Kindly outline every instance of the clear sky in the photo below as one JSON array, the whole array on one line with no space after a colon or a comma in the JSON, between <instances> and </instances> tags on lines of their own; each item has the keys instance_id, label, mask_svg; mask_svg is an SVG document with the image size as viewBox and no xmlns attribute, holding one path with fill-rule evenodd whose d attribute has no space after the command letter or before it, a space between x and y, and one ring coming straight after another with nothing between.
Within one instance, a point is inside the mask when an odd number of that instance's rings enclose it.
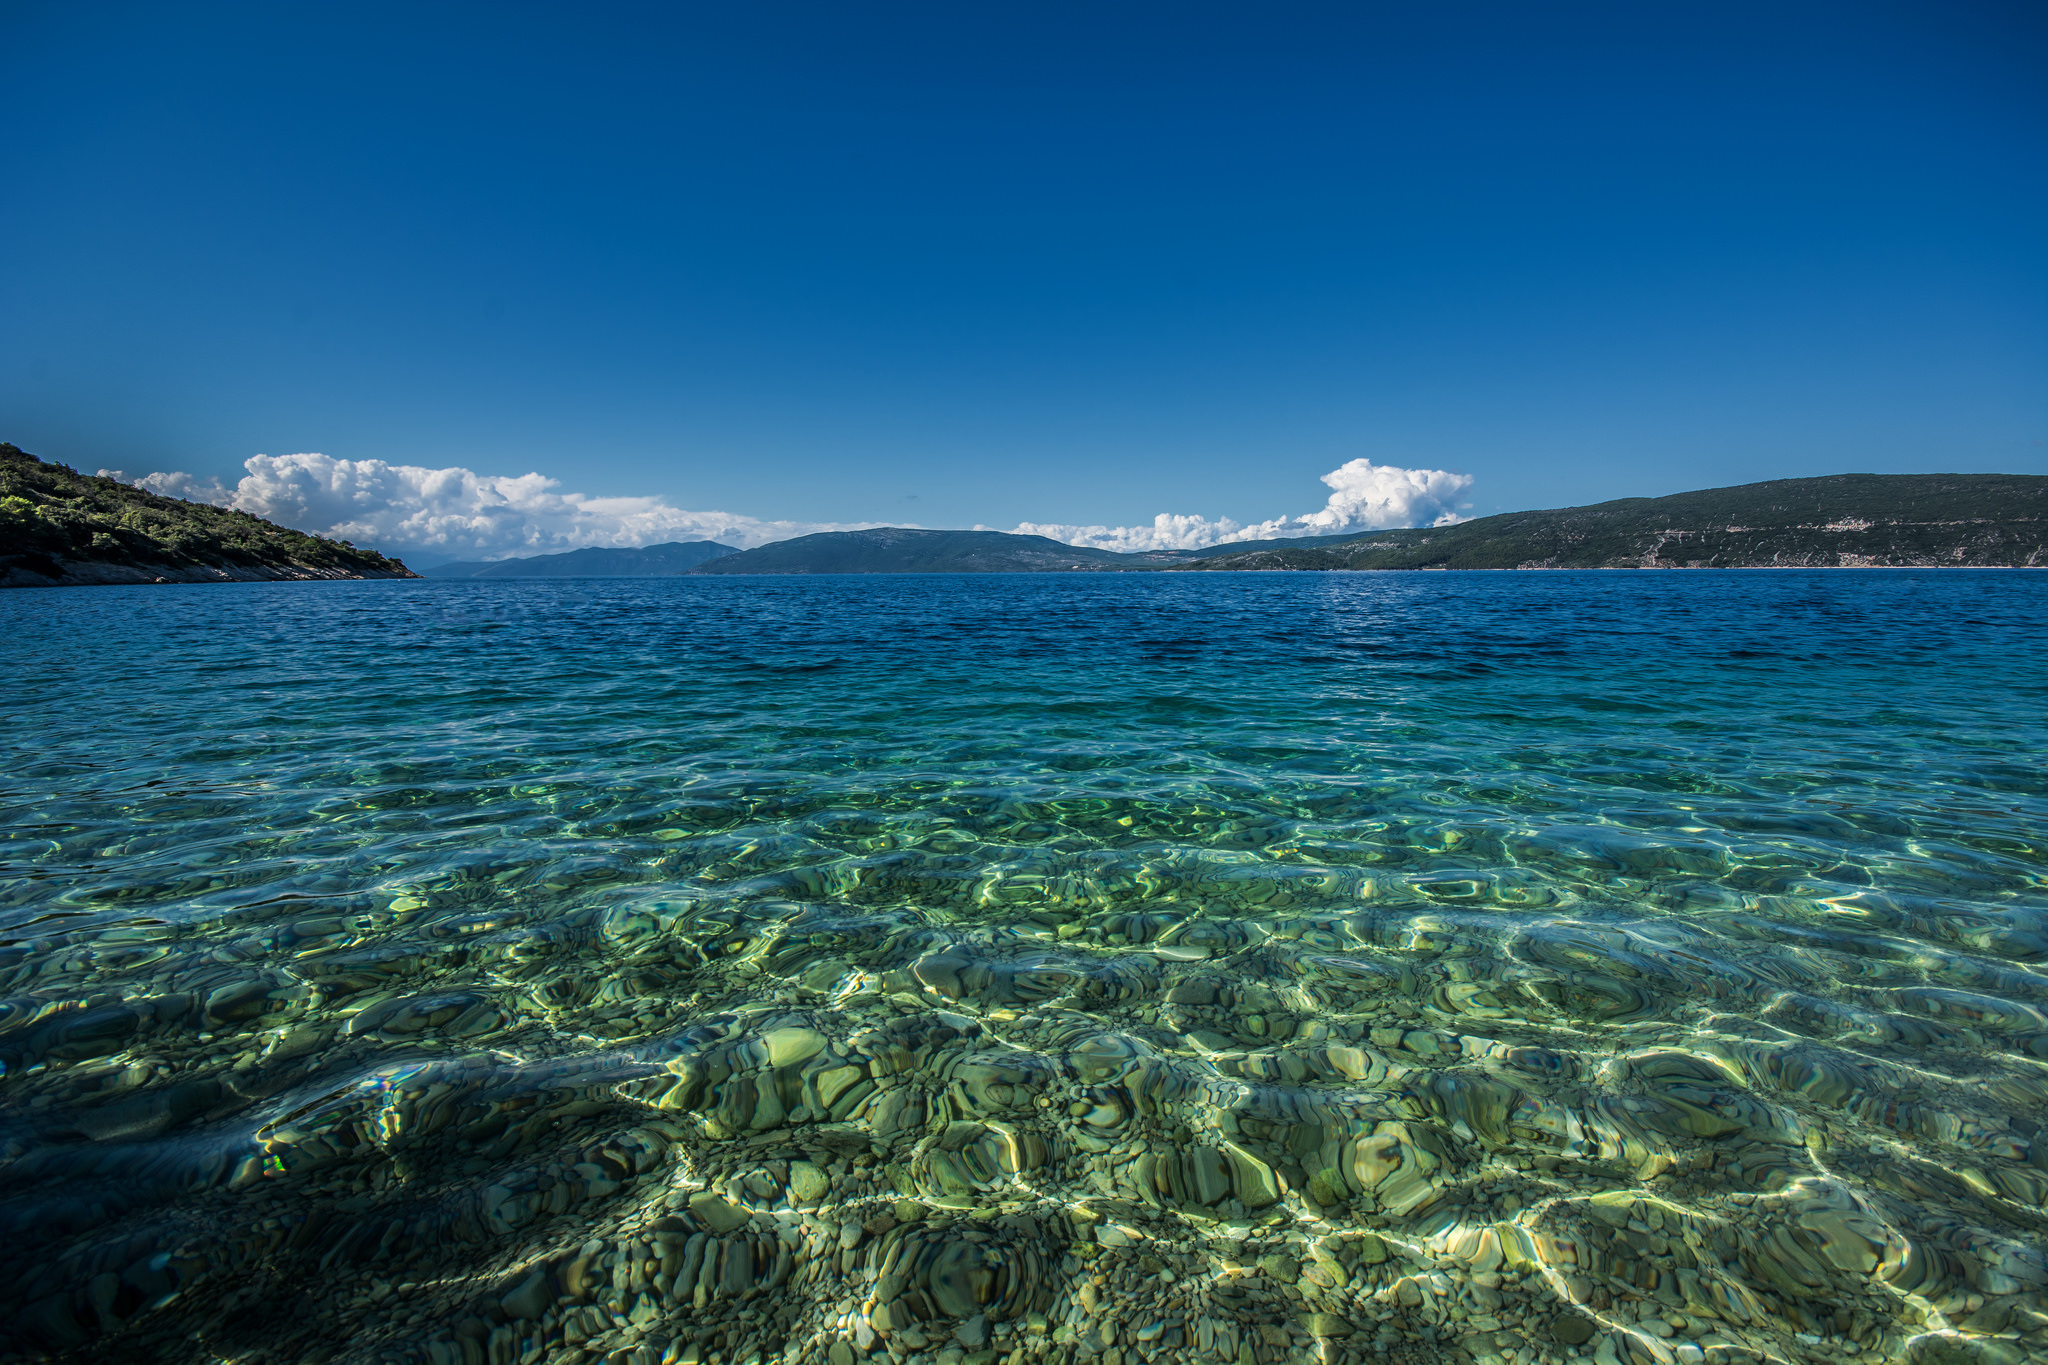
<instances>
[{"instance_id":1,"label":"clear sky","mask_svg":"<svg viewBox=\"0 0 2048 1365\"><path fill-rule=\"evenodd\" d=\"M1150 526L1161 512L1251 523L1315 512L1433 519L1827 472L2048 471L2048 9L2035 0L1821 3L1204 3L246 4L0 0L0 438L80 468L175 474L325 529L340 498L400 551L493 554L594 539L690 538L678 508L786 524ZM1443 472L1427 495L1386 495L1384 468ZM506 505L484 531L440 534L493 497ZM439 505L393 523L376 500Z\"/></svg>"}]
</instances>

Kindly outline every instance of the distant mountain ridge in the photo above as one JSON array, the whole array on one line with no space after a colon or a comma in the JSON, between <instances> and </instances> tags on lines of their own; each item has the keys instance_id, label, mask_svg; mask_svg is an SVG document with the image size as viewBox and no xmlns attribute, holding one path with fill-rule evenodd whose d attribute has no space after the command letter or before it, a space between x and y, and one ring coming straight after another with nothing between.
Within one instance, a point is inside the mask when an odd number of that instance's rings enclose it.
<instances>
[{"instance_id":1,"label":"distant mountain ridge","mask_svg":"<svg viewBox=\"0 0 2048 1365\"><path fill-rule=\"evenodd\" d=\"M733 547L710 541L671 542L638 548L585 548L562 553L485 562L450 562L420 570L430 578L523 578L596 576L619 577L678 576L709 560L740 553Z\"/></svg>"},{"instance_id":2,"label":"distant mountain ridge","mask_svg":"<svg viewBox=\"0 0 2048 1365\"><path fill-rule=\"evenodd\" d=\"M1843 475L1771 481L1575 507L1507 513L1454 525L1231 543L1190 550L1116 552L1005 532L888 527L807 535L742 551L710 540L631 548L592 548L499 561L446 563L423 571L433 578L657 577L690 574L958 574L1201 571L1839 567L2048 567L2048 476L1995 474ZM315 578L417 578L402 561L231 510L164 496L43 461L0 441L0 586Z\"/></svg>"},{"instance_id":3,"label":"distant mountain ridge","mask_svg":"<svg viewBox=\"0 0 2048 1365\"><path fill-rule=\"evenodd\" d=\"M1070 545L1042 536L986 531L934 530L889 527L856 531L819 533L765 545L700 565L693 574L830 574L1084 572L1152 570L1188 560L1190 552L1172 551L1126 554Z\"/></svg>"},{"instance_id":4,"label":"distant mountain ridge","mask_svg":"<svg viewBox=\"0 0 2048 1365\"><path fill-rule=\"evenodd\" d=\"M819 533L759 547L700 565L697 574L1036 573L1230 570L1860 567L2018 567L2048 564L2048 475L1846 475L1774 481L1570 508L1509 513L1449 526L1224 544L1201 549L1119 553L1009 533L898 528Z\"/></svg>"},{"instance_id":5,"label":"distant mountain ridge","mask_svg":"<svg viewBox=\"0 0 2048 1365\"><path fill-rule=\"evenodd\" d=\"M1765 482L1651 498L1625 499L1582 507L1500 514L1451 526L1369 532L1337 544L1268 546L1209 556L1183 567L1196 570L1727 568L1796 567L2020 567L2048 565L2048 475L1904 475L1847 474Z\"/></svg>"},{"instance_id":6,"label":"distant mountain ridge","mask_svg":"<svg viewBox=\"0 0 2048 1365\"><path fill-rule=\"evenodd\" d=\"M10 443L0 442L0 587L78 586L145 583L388 578L417 578L401 561L351 544L292 530L245 512L159 495L108 477L82 474L68 466L42 461Z\"/></svg>"}]
</instances>

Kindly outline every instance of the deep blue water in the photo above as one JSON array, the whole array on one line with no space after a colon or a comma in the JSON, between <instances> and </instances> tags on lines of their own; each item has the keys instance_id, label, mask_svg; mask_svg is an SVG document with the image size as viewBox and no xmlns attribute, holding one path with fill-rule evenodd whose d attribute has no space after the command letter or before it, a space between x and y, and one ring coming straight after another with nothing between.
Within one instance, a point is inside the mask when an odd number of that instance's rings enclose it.
<instances>
[{"instance_id":1,"label":"deep blue water","mask_svg":"<svg viewBox=\"0 0 2048 1365\"><path fill-rule=\"evenodd\" d=\"M751 578L273 584L23 591L0 596L11 678L0 738L0 1273L0 1348L94 1360L840 1360L833 1352L1329 1358L1408 1350L1416 1360L1878 1360L1940 1349L2017 1360L2048 1350L2048 1136L2048 581L2027 571L1885 571Z\"/></svg>"}]
</instances>

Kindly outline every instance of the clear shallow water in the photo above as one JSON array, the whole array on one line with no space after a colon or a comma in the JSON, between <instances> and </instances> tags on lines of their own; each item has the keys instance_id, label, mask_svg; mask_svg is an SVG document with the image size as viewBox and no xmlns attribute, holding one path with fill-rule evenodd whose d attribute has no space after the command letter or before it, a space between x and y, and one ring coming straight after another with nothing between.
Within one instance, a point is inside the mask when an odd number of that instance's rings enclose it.
<instances>
[{"instance_id":1,"label":"clear shallow water","mask_svg":"<svg viewBox=\"0 0 2048 1365\"><path fill-rule=\"evenodd\" d=\"M13 675L0 748L0 1352L179 1361L1102 1359L1509 1361L2024 1360L2048 1354L2048 776L2048 641L2038 576L1877 572L751 579L277 584L20 592L0 598Z\"/></svg>"}]
</instances>

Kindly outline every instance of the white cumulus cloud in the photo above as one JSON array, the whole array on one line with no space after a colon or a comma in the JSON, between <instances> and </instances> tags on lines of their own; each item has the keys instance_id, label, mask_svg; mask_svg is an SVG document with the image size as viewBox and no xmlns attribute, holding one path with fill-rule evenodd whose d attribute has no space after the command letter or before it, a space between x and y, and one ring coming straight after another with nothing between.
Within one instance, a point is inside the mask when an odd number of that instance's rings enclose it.
<instances>
[{"instance_id":1,"label":"white cumulus cloud","mask_svg":"<svg viewBox=\"0 0 2048 1365\"><path fill-rule=\"evenodd\" d=\"M1198 515L1159 513L1150 525L1120 526L1021 523L1014 533L1041 535L1067 543L1121 552L1167 549L1198 549L1229 542L1347 533L1400 527L1452 525L1464 520L1457 499L1473 482L1472 476L1436 469L1409 469L1358 458L1320 477L1332 490L1323 508L1306 514L1243 524L1227 517L1213 520Z\"/></svg>"},{"instance_id":2,"label":"white cumulus cloud","mask_svg":"<svg viewBox=\"0 0 2048 1365\"><path fill-rule=\"evenodd\" d=\"M681 510L656 497L596 497L560 491L558 481L535 473L516 476L482 475L463 467L429 468L306 453L280 456L257 455L244 462L245 475L232 487L179 472L151 474L129 481L150 491L242 510L294 528L395 553L466 559L490 559L560 552L588 546L618 547L710 539L742 549L820 531L860 529L882 523L820 523L765 520L722 512ZM119 471L100 471L110 477L126 479Z\"/></svg>"},{"instance_id":3,"label":"white cumulus cloud","mask_svg":"<svg viewBox=\"0 0 2048 1365\"><path fill-rule=\"evenodd\" d=\"M596 497L561 490L558 481L540 474L484 475L462 467L430 468L306 453L248 458L243 476L232 486L181 472L152 473L132 480L118 470L99 472L155 492L242 510L287 526L400 554L423 558L490 559L560 552L587 546L617 547L702 539L747 548L816 532L863 529L885 523L825 523L762 519L723 512L682 510L657 497ZM1424 525L1450 525L1462 520L1456 499L1474 482L1468 474L1373 464L1361 457L1321 477L1333 492L1319 511L1251 523L1161 512L1149 525L1122 526L1022 523L1013 531L1120 552L1201 548L1232 542Z\"/></svg>"}]
</instances>

